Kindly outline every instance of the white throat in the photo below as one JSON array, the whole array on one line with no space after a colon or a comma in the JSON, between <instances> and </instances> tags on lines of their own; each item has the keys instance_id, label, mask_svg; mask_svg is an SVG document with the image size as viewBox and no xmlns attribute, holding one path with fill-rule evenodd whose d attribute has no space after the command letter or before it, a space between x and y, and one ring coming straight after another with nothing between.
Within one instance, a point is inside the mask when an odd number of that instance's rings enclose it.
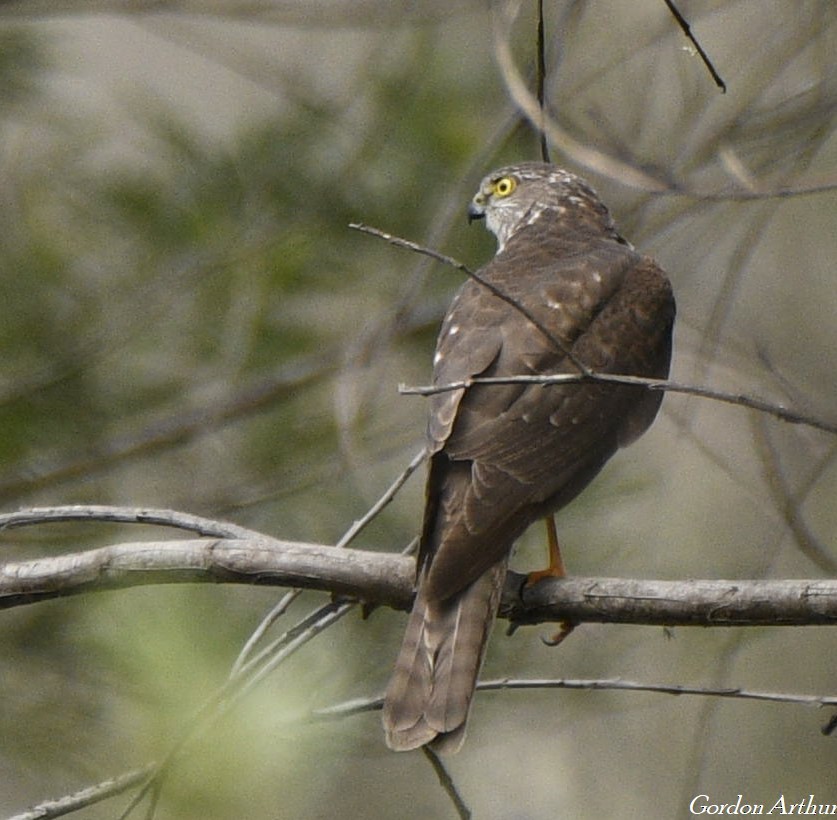
<instances>
[{"instance_id":1,"label":"white throat","mask_svg":"<svg viewBox=\"0 0 837 820\"><path fill-rule=\"evenodd\" d=\"M521 218L517 219L512 218L512 212L499 207L490 208L486 214L486 226L495 236L497 240L497 253L502 252L509 238L519 230L535 223L550 206L543 204L535 204L526 211Z\"/></svg>"}]
</instances>

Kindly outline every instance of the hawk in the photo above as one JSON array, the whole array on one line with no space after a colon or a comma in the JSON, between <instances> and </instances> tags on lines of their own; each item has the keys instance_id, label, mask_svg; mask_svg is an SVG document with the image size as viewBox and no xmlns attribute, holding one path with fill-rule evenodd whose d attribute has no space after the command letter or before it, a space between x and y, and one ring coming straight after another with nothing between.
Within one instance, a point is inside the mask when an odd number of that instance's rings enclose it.
<instances>
[{"instance_id":1,"label":"hawk","mask_svg":"<svg viewBox=\"0 0 837 820\"><path fill-rule=\"evenodd\" d=\"M430 401L428 429L429 468L424 519L417 564L416 595L402 647L386 693L383 714L387 744L394 750L408 750L430 743L438 751L453 752L460 747L489 632L493 624L513 543L533 521L558 511L582 491L617 450L638 438L654 421L663 393L635 386L587 381L573 384L473 384L433 395ZM484 178L468 209L469 220L482 218L499 243L494 258L459 290L442 323L434 360L433 383L440 386L474 378L583 372L579 364L595 372L659 378L668 377L675 306L667 274L620 236L606 208L586 181L551 164L523 163L502 168Z\"/></svg>"}]
</instances>

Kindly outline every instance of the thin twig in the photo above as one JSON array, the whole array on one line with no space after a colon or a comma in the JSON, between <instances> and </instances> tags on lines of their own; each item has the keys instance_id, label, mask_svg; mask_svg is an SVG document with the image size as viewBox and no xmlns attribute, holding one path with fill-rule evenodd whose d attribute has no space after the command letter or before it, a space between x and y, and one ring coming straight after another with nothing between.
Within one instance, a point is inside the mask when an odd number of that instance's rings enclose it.
<instances>
[{"instance_id":1,"label":"thin twig","mask_svg":"<svg viewBox=\"0 0 837 820\"><path fill-rule=\"evenodd\" d=\"M479 682L476 689L483 691L548 689L565 689L595 691L611 690L682 696L713 697L740 700L750 700L819 708L837 708L837 695L828 696L760 691L736 687L706 687L645 683L616 678L604 679L546 679L496 678ZM7 820L42 820L60 816L109 796L108 791L117 794L147 777L152 770L150 766L143 769L127 773L79 791L60 800L44 802L25 813L16 815ZM315 710L305 716L304 721L323 722L337 720L380 709L383 701L382 696L352 700ZM837 714L821 729L825 734L837 727ZM71 803L82 798L88 799L89 803Z\"/></svg>"},{"instance_id":2,"label":"thin twig","mask_svg":"<svg viewBox=\"0 0 837 820\"><path fill-rule=\"evenodd\" d=\"M316 608L272 644L256 656L242 668L237 685L226 700L225 711L250 691L281 663L286 660L308 642L344 616L356 606L358 602L342 600L329 602Z\"/></svg>"},{"instance_id":3,"label":"thin twig","mask_svg":"<svg viewBox=\"0 0 837 820\"><path fill-rule=\"evenodd\" d=\"M270 627L282 616L286 613L291 604L299 595L301 589L295 589L286 593L262 619L246 641L230 670L230 678L236 678L241 674L242 669L258 643L264 636Z\"/></svg>"},{"instance_id":4,"label":"thin twig","mask_svg":"<svg viewBox=\"0 0 837 820\"><path fill-rule=\"evenodd\" d=\"M519 303L454 258L425 247L419 244L360 223L351 223L350 228L382 239L396 246L429 256L464 273L487 288L495 295L519 311L571 360L580 372L548 375L530 375L487 377L477 377L441 385L410 387L403 385L399 386L399 391L404 394L429 395L471 387L476 384L495 384L499 385L519 383L551 384L574 383L589 381L636 385L649 389L693 395L764 412L790 423L801 424L832 433L837 434L837 424L745 394L736 394L665 380L653 379L635 376L594 372L576 358L572 352Z\"/></svg>"},{"instance_id":5,"label":"thin twig","mask_svg":"<svg viewBox=\"0 0 837 820\"><path fill-rule=\"evenodd\" d=\"M692 43L704 64L722 93L726 93L727 87L725 82L715 68L712 62L692 32L688 22L671 0L663 0L686 37Z\"/></svg>"},{"instance_id":6,"label":"thin twig","mask_svg":"<svg viewBox=\"0 0 837 820\"><path fill-rule=\"evenodd\" d=\"M526 81L518 70L511 49L511 28L519 4L497 4L493 6L494 42L495 56L506 87L514 101L526 117L537 128L540 119L547 137L562 153L582 166L641 190L662 193L669 189L668 183L651 175L640 169L577 140L564 130L539 106L537 98L529 91Z\"/></svg>"},{"instance_id":7,"label":"thin twig","mask_svg":"<svg viewBox=\"0 0 837 820\"><path fill-rule=\"evenodd\" d=\"M745 394L737 394L671 381L627 375L592 372L584 374L565 373L559 374L476 377L440 385L412 386L400 385L398 390L403 394L428 395L467 388L477 384L493 384L497 385L523 383L547 385L580 383L588 381L642 386L648 389L692 395L767 413L785 422L804 425L837 435L837 422L832 422Z\"/></svg>"},{"instance_id":8,"label":"thin twig","mask_svg":"<svg viewBox=\"0 0 837 820\"><path fill-rule=\"evenodd\" d=\"M420 465L428 458L426 448L421 449L384 492L375 504L371 506L364 516L354 521L337 543L336 547L347 547L357 536L394 498L401 488Z\"/></svg>"},{"instance_id":9,"label":"thin twig","mask_svg":"<svg viewBox=\"0 0 837 820\"><path fill-rule=\"evenodd\" d=\"M753 690L740 687L706 687L665 684L645 683L617 678L595 679L561 679L496 678L480 681L475 688L479 691L561 689L599 691L620 691L643 692L681 696L713 697L779 703L820 708L837 707L837 695L811 695ZM384 699L379 696L370 698L359 698L312 711L305 719L318 722L336 720L380 709Z\"/></svg>"},{"instance_id":10,"label":"thin twig","mask_svg":"<svg viewBox=\"0 0 837 820\"><path fill-rule=\"evenodd\" d=\"M127 772L54 800L45 801L22 813L15 815L7 820L47 820L69 814L122 793L144 780L154 768L154 763L143 768Z\"/></svg>"},{"instance_id":11,"label":"thin twig","mask_svg":"<svg viewBox=\"0 0 837 820\"><path fill-rule=\"evenodd\" d=\"M556 347L583 374L589 374L590 370L584 363L579 360L565 343L559 339L524 306L493 284L454 258L443 254L419 244L366 225L361 223L350 223L350 228L382 239L398 247L428 256L459 270L491 292L495 296L508 304L520 313Z\"/></svg>"},{"instance_id":12,"label":"thin twig","mask_svg":"<svg viewBox=\"0 0 837 820\"><path fill-rule=\"evenodd\" d=\"M393 500L397 493L419 466L426 459L426 449L419 451L367 512L364 516L354 521L337 543L336 548L346 548L378 514L387 505ZM275 621L286 612L292 602L298 597L302 590L296 589L287 593L265 616L247 640L231 670L231 677L235 677L241 670L247 658Z\"/></svg>"},{"instance_id":13,"label":"thin twig","mask_svg":"<svg viewBox=\"0 0 837 820\"><path fill-rule=\"evenodd\" d=\"M480 682L477 688L481 691L493 691L509 689L563 689L612 690L655 693L679 696L689 696L712 697L761 701L818 707L837 707L837 695L829 696L807 695L750 690L739 687L700 687L672 684L650 684L616 678L606 679L527 679L501 678Z\"/></svg>"},{"instance_id":14,"label":"thin twig","mask_svg":"<svg viewBox=\"0 0 837 820\"><path fill-rule=\"evenodd\" d=\"M537 69L536 73L537 81L537 97L542 114L538 130L541 158L544 162L551 163L547 137L543 125L543 114L545 107L546 64L545 59L545 32L543 0L538 0L537 7L537 31L536 35Z\"/></svg>"},{"instance_id":15,"label":"thin twig","mask_svg":"<svg viewBox=\"0 0 837 820\"><path fill-rule=\"evenodd\" d=\"M426 745L421 749L427 759L434 770L439 780L440 785L451 800L459 818L462 820L470 820L471 816L471 811L465 803L446 768L434 750L430 747Z\"/></svg>"},{"instance_id":16,"label":"thin twig","mask_svg":"<svg viewBox=\"0 0 837 820\"><path fill-rule=\"evenodd\" d=\"M199 516L179 511L160 508L126 507L106 505L61 505L59 506L27 508L8 513L0 514L0 531L59 522L102 522L161 526L193 532L202 536L241 539L267 539L265 535L233 523Z\"/></svg>"}]
</instances>

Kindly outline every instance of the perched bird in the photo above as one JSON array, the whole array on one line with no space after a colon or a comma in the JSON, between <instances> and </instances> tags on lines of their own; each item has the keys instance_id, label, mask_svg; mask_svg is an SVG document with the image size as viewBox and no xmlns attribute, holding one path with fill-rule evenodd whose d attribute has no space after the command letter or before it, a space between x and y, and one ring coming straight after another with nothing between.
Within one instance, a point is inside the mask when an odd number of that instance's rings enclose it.
<instances>
[{"instance_id":1,"label":"perched bird","mask_svg":"<svg viewBox=\"0 0 837 820\"><path fill-rule=\"evenodd\" d=\"M582 491L614 453L640 436L654 421L663 393L636 386L588 382L569 384L475 384L431 396L428 429L429 468L425 511L417 564L416 596L403 642L386 694L383 715L387 744L394 750L410 750L429 743L439 751L453 752L460 747L489 632L493 624L513 543L533 521L558 511ZM443 320L434 359L433 383L439 386L472 378L593 372L660 378L668 377L675 306L669 280L653 260L638 253L617 231L608 211L586 181L549 163L523 163L502 168L484 178L468 209L469 219L483 219L499 243L495 257L459 290Z\"/></svg>"}]
</instances>

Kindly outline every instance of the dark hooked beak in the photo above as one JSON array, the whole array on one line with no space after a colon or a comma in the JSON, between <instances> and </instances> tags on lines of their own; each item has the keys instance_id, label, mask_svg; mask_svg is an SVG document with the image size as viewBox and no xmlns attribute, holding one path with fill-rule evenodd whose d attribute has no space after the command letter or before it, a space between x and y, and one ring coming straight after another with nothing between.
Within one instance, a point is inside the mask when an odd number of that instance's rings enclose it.
<instances>
[{"instance_id":1,"label":"dark hooked beak","mask_svg":"<svg viewBox=\"0 0 837 820\"><path fill-rule=\"evenodd\" d=\"M483 203L482 198L479 194L471 202L468 207L467 215L469 224L474 221L485 217L484 201Z\"/></svg>"}]
</instances>

